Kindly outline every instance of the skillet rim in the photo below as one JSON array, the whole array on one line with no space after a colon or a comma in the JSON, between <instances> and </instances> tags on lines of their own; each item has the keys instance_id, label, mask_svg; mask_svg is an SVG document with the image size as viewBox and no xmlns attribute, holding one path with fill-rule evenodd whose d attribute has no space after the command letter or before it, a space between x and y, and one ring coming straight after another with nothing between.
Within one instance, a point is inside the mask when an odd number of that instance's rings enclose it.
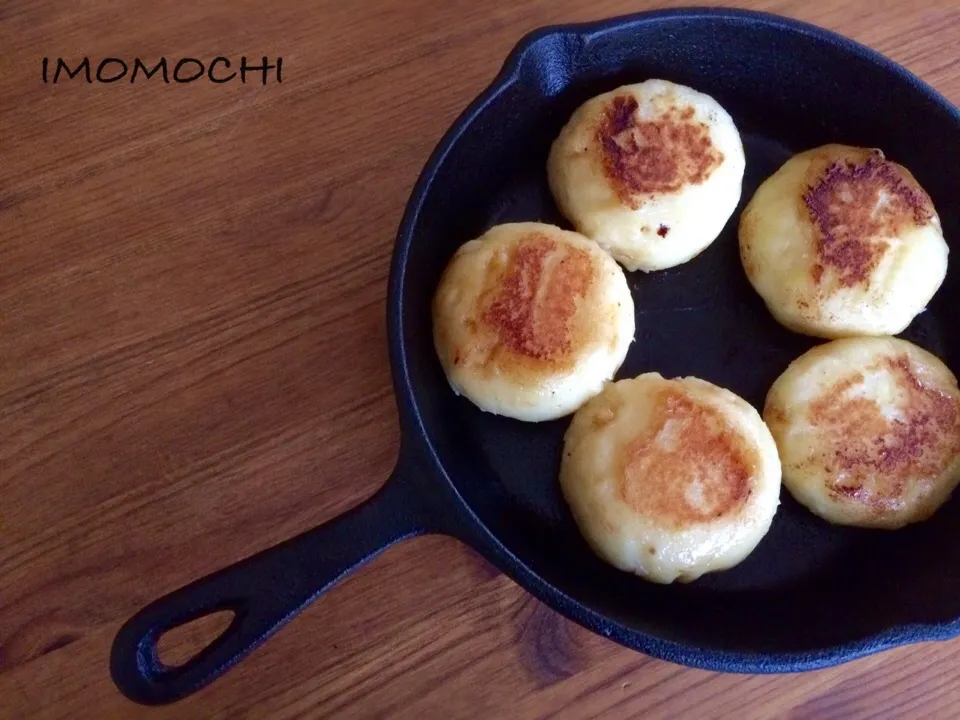
<instances>
[{"instance_id":1,"label":"skillet rim","mask_svg":"<svg viewBox=\"0 0 960 720\"><path fill-rule=\"evenodd\" d=\"M758 674L803 672L838 665L904 645L950 639L960 635L960 616L941 622L902 623L853 641L800 652L746 652L704 648L691 644L665 640L647 632L629 628L584 605L541 577L510 551L478 517L448 474L425 427L410 374L404 335L404 295L407 263L416 225L436 174L451 150L480 113L519 78L524 60L542 39L558 36L571 36L587 42L595 35L645 24L674 20L709 22L722 21L763 26L775 31L797 34L817 42L825 42L875 66L900 82L913 86L953 119L960 130L960 111L945 96L915 74L874 49L841 34L810 23L771 13L737 8L689 7L661 9L622 15L594 21L547 25L525 33L516 43L493 80L453 121L429 156L414 185L404 211L393 250L388 279L387 328L391 373L400 421L401 446L416 445L437 482L444 482L452 495L453 508L473 525L467 531L457 537L483 554L524 589L553 610L596 633L657 659L709 671Z\"/></svg>"}]
</instances>

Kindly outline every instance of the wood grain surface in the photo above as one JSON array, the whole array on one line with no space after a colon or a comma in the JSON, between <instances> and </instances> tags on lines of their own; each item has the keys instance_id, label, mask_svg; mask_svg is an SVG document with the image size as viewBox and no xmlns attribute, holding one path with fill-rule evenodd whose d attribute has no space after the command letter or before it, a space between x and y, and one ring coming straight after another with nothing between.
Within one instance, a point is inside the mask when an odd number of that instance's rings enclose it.
<instances>
[{"instance_id":1,"label":"wood grain surface","mask_svg":"<svg viewBox=\"0 0 960 720\"><path fill-rule=\"evenodd\" d=\"M469 0L297 0L133 3L120 0L0 0L0 718L366 717L730 717L743 718L956 717L960 711L960 641L908 647L832 669L793 676L732 676L685 669L628 651L560 619L456 541L432 536L399 544L347 579L222 679L176 706L145 710L121 697L107 674L108 648L121 621L159 595L339 514L374 492L390 472L398 450L398 430L385 347L385 283L394 235L413 182L437 140L463 107L490 81L519 36L538 25L593 19L660 6L643 0L521 0L498 3ZM960 4L950 1L745 0L744 5L798 17L850 35L908 66L955 102L960 102ZM42 57L104 58L283 57L283 83L43 84ZM211 628L186 630L163 648L171 658L189 654Z\"/></svg>"}]
</instances>

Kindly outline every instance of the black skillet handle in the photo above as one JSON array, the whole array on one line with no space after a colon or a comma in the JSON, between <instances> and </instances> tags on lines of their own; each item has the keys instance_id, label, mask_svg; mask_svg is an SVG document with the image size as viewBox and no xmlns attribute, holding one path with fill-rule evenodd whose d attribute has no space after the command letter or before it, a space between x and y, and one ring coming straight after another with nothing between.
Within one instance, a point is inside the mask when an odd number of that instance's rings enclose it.
<instances>
[{"instance_id":1,"label":"black skillet handle","mask_svg":"<svg viewBox=\"0 0 960 720\"><path fill-rule=\"evenodd\" d=\"M174 702L201 689L259 646L302 609L346 575L399 540L436 529L431 516L418 502L420 494L395 472L379 492L356 507L318 527L181 588L147 605L121 627L114 641L110 661L113 681L129 699L148 706ZM171 668L161 664L156 645L163 632L218 611L234 611L234 620L221 636L183 665Z\"/></svg>"}]
</instances>

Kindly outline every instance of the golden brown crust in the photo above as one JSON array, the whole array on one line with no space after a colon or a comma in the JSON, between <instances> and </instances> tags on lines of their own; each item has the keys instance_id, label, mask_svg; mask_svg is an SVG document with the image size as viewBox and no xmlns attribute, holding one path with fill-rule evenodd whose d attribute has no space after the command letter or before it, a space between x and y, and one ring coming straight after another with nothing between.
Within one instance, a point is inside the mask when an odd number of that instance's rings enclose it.
<instances>
[{"instance_id":1,"label":"golden brown crust","mask_svg":"<svg viewBox=\"0 0 960 720\"><path fill-rule=\"evenodd\" d=\"M647 429L624 448L621 460L621 484L619 490L622 500L639 514L673 528L714 520L738 512L752 492L751 483L759 461L755 451L738 435L730 433L729 424L719 410L695 401L677 389L667 388L659 393Z\"/></svg>"},{"instance_id":2,"label":"golden brown crust","mask_svg":"<svg viewBox=\"0 0 960 720\"><path fill-rule=\"evenodd\" d=\"M724 155L712 144L709 126L695 120L693 107L668 106L656 120L642 121L637 118L638 101L630 95L617 95L607 107L595 134L601 150L603 167L621 202L635 210L641 206L643 195L676 192L687 184L702 184L723 161ZM657 231L665 238L670 229L664 226Z\"/></svg>"},{"instance_id":3,"label":"golden brown crust","mask_svg":"<svg viewBox=\"0 0 960 720\"><path fill-rule=\"evenodd\" d=\"M601 391L623 362L635 334L634 304L624 273L600 247L583 236L542 222L501 223L461 245L447 264L434 293L431 309L434 349L452 390L484 411L528 422L540 422L568 415Z\"/></svg>"},{"instance_id":4,"label":"golden brown crust","mask_svg":"<svg viewBox=\"0 0 960 720\"><path fill-rule=\"evenodd\" d=\"M486 355L484 364L496 363L501 369L507 364L565 369L572 365L576 348L581 347L585 339L572 321L577 309L577 303L585 297L597 279L594 259L583 249L566 245L562 249L553 238L541 233L532 233L516 244L504 264L492 263L488 266L484 292L479 296L474 321L496 338L497 343L493 352ZM456 352L453 363L458 364L469 352Z\"/></svg>"},{"instance_id":5,"label":"golden brown crust","mask_svg":"<svg viewBox=\"0 0 960 720\"><path fill-rule=\"evenodd\" d=\"M823 436L832 438L829 451L822 456L811 458L810 462L825 469L830 479L826 483L826 491L833 496L842 496L880 513L897 508L910 493L912 484L937 477L960 451L960 417L956 398L922 384L913 371L909 357L901 355L883 358L865 371L876 371L882 362L893 375L906 400L895 417L886 416L874 399L846 394L850 388L863 382L864 374L858 370L833 385L809 405L808 421ZM778 418L769 412L765 418L772 424L778 423Z\"/></svg>"},{"instance_id":6,"label":"golden brown crust","mask_svg":"<svg viewBox=\"0 0 960 720\"><path fill-rule=\"evenodd\" d=\"M816 231L816 250L818 262L814 263L811 271L814 282L819 285L823 282L825 271L830 270L841 288L869 284L869 278L890 246L882 238L895 237L911 224L920 226L929 221L934 213L931 199L904 167L885 159L881 151L847 147L839 159L830 148L821 161L812 163L811 175L801 201Z\"/></svg>"}]
</instances>

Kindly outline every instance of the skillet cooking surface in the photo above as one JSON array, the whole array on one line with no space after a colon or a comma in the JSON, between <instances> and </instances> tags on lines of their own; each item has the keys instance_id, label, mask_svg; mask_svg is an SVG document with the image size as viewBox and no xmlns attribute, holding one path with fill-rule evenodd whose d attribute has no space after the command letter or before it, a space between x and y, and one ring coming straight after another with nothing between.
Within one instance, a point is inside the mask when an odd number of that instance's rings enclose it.
<instances>
[{"instance_id":1,"label":"skillet cooking surface","mask_svg":"<svg viewBox=\"0 0 960 720\"><path fill-rule=\"evenodd\" d=\"M497 222L539 220L570 227L558 213L547 187L545 166L548 147L574 108L589 97L625 84L658 77L691 86L716 98L734 116L745 145L747 166L740 206L716 242L692 262L663 272L626 274L636 302L637 336L617 379L655 370L667 377L694 375L733 390L761 410L766 391L791 360L822 340L796 335L775 322L747 281L739 261L736 228L740 212L760 183L793 153L829 142L878 147L911 169L932 196L949 243L960 236L955 194L960 185L960 148L956 110L900 68L849 41L781 19L727 11L673 11L626 22L536 33L509 59L499 82L466 113L422 178L399 243L410 241L403 284L403 344L420 420L451 482L503 548L492 554L503 565L503 549L544 581L522 582L551 605L621 641L669 659L712 668L751 671L800 669L839 661L881 645L954 633L956 628L914 629L904 625L953 621L960 613L960 541L954 529L960 506L955 498L927 522L894 533L834 527L810 514L784 491L771 531L747 560L732 570L707 575L691 585L656 586L607 567L588 550L563 502L557 479L562 439L570 417L538 425L485 414L449 390L431 344L429 301L444 266L458 246ZM960 254L954 244L947 280L929 307L901 336L929 350L960 372L960 345L955 327Z\"/></svg>"}]
</instances>

